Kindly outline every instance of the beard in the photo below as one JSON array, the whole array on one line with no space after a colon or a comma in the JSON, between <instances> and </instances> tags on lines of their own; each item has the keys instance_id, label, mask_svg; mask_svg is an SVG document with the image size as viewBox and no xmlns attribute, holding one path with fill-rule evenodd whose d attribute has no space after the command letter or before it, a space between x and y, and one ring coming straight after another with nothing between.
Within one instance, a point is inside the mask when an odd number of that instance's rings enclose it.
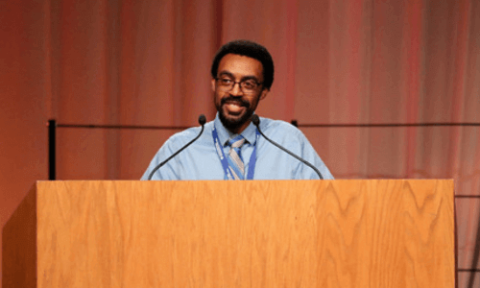
<instances>
[{"instance_id":1,"label":"beard","mask_svg":"<svg viewBox=\"0 0 480 288\"><path fill-rule=\"evenodd\" d=\"M221 103L216 107L219 114L219 118L224 126L231 131L235 131L239 129L243 124L249 121L254 112L251 108L251 103L241 98L235 97L226 97L221 99ZM228 117L226 116L222 107L226 102L235 102L242 106L246 108L246 110L243 114L238 117Z\"/></svg>"}]
</instances>

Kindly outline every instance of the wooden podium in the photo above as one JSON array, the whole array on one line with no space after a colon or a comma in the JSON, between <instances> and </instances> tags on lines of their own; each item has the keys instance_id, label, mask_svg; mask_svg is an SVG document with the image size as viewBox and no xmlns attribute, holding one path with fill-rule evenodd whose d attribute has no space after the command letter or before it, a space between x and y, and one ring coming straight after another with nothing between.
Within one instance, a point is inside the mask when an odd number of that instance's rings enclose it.
<instances>
[{"instance_id":1,"label":"wooden podium","mask_svg":"<svg viewBox=\"0 0 480 288\"><path fill-rule=\"evenodd\" d=\"M18 287L260 287L342 287L391 288L395 287L451 288L455 286L454 225L454 189L452 180L349 180L315 181L67 181L37 182L6 225L3 234L3 288Z\"/></svg>"}]
</instances>

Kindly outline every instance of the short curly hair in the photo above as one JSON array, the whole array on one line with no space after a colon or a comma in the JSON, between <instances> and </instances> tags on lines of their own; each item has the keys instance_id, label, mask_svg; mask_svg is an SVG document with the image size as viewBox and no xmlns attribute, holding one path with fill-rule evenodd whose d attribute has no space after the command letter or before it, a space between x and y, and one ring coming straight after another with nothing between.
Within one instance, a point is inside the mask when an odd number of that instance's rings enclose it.
<instances>
[{"instance_id":1,"label":"short curly hair","mask_svg":"<svg viewBox=\"0 0 480 288\"><path fill-rule=\"evenodd\" d=\"M223 45L217 52L213 60L211 71L212 77L215 78L217 77L219 63L224 56L228 54L233 54L245 56L256 59L262 63L263 69L263 76L264 80L263 85L269 90L274 80L274 65L273 60L270 54L266 48L259 44L248 40L234 40Z\"/></svg>"}]
</instances>

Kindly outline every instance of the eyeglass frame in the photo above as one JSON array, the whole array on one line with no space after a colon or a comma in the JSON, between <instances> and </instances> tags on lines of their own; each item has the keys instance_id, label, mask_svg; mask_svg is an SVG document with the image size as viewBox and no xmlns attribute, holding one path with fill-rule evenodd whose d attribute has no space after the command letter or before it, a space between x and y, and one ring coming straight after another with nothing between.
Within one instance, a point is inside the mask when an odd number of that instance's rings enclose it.
<instances>
[{"instance_id":1,"label":"eyeglass frame","mask_svg":"<svg viewBox=\"0 0 480 288\"><path fill-rule=\"evenodd\" d=\"M225 90L224 89L225 92L230 91L234 88L237 83L239 86L240 91L241 91L246 94L250 94L254 93L258 91L257 89L262 86L264 82L258 82L255 77L248 77L244 78L239 81L234 81L233 76L226 74L218 76L215 79L218 86L220 87L229 88ZM251 91L244 91L244 88L242 87L242 83L247 83L244 81L248 81L249 80L253 80L257 86ZM218 83L219 80L223 80L220 78L223 76L228 77L231 82L232 80L233 84L229 87L219 84Z\"/></svg>"}]
</instances>

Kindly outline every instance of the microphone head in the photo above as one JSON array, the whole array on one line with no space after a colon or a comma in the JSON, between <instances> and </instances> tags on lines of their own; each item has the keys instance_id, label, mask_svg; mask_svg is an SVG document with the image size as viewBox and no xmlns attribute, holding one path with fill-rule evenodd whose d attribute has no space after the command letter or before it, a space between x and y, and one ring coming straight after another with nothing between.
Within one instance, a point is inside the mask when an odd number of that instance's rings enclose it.
<instances>
[{"instance_id":1,"label":"microphone head","mask_svg":"<svg viewBox=\"0 0 480 288\"><path fill-rule=\"evenodd\" d=\"M260 120L258 116L259 115L253 114L251 118L252 121L255 126L258 126L260 124Z\"/></svg>"},{"instance_id":2,"label":"microphone head","mask_svg":"<svg viewBox=\"0 0 480 288\"><path fill-rule=\"evenodd\" d=\"M202 126L206 123L206 117L202 114L201 114L198 119L198 123Z\"/></svg>"}]
</instances>

